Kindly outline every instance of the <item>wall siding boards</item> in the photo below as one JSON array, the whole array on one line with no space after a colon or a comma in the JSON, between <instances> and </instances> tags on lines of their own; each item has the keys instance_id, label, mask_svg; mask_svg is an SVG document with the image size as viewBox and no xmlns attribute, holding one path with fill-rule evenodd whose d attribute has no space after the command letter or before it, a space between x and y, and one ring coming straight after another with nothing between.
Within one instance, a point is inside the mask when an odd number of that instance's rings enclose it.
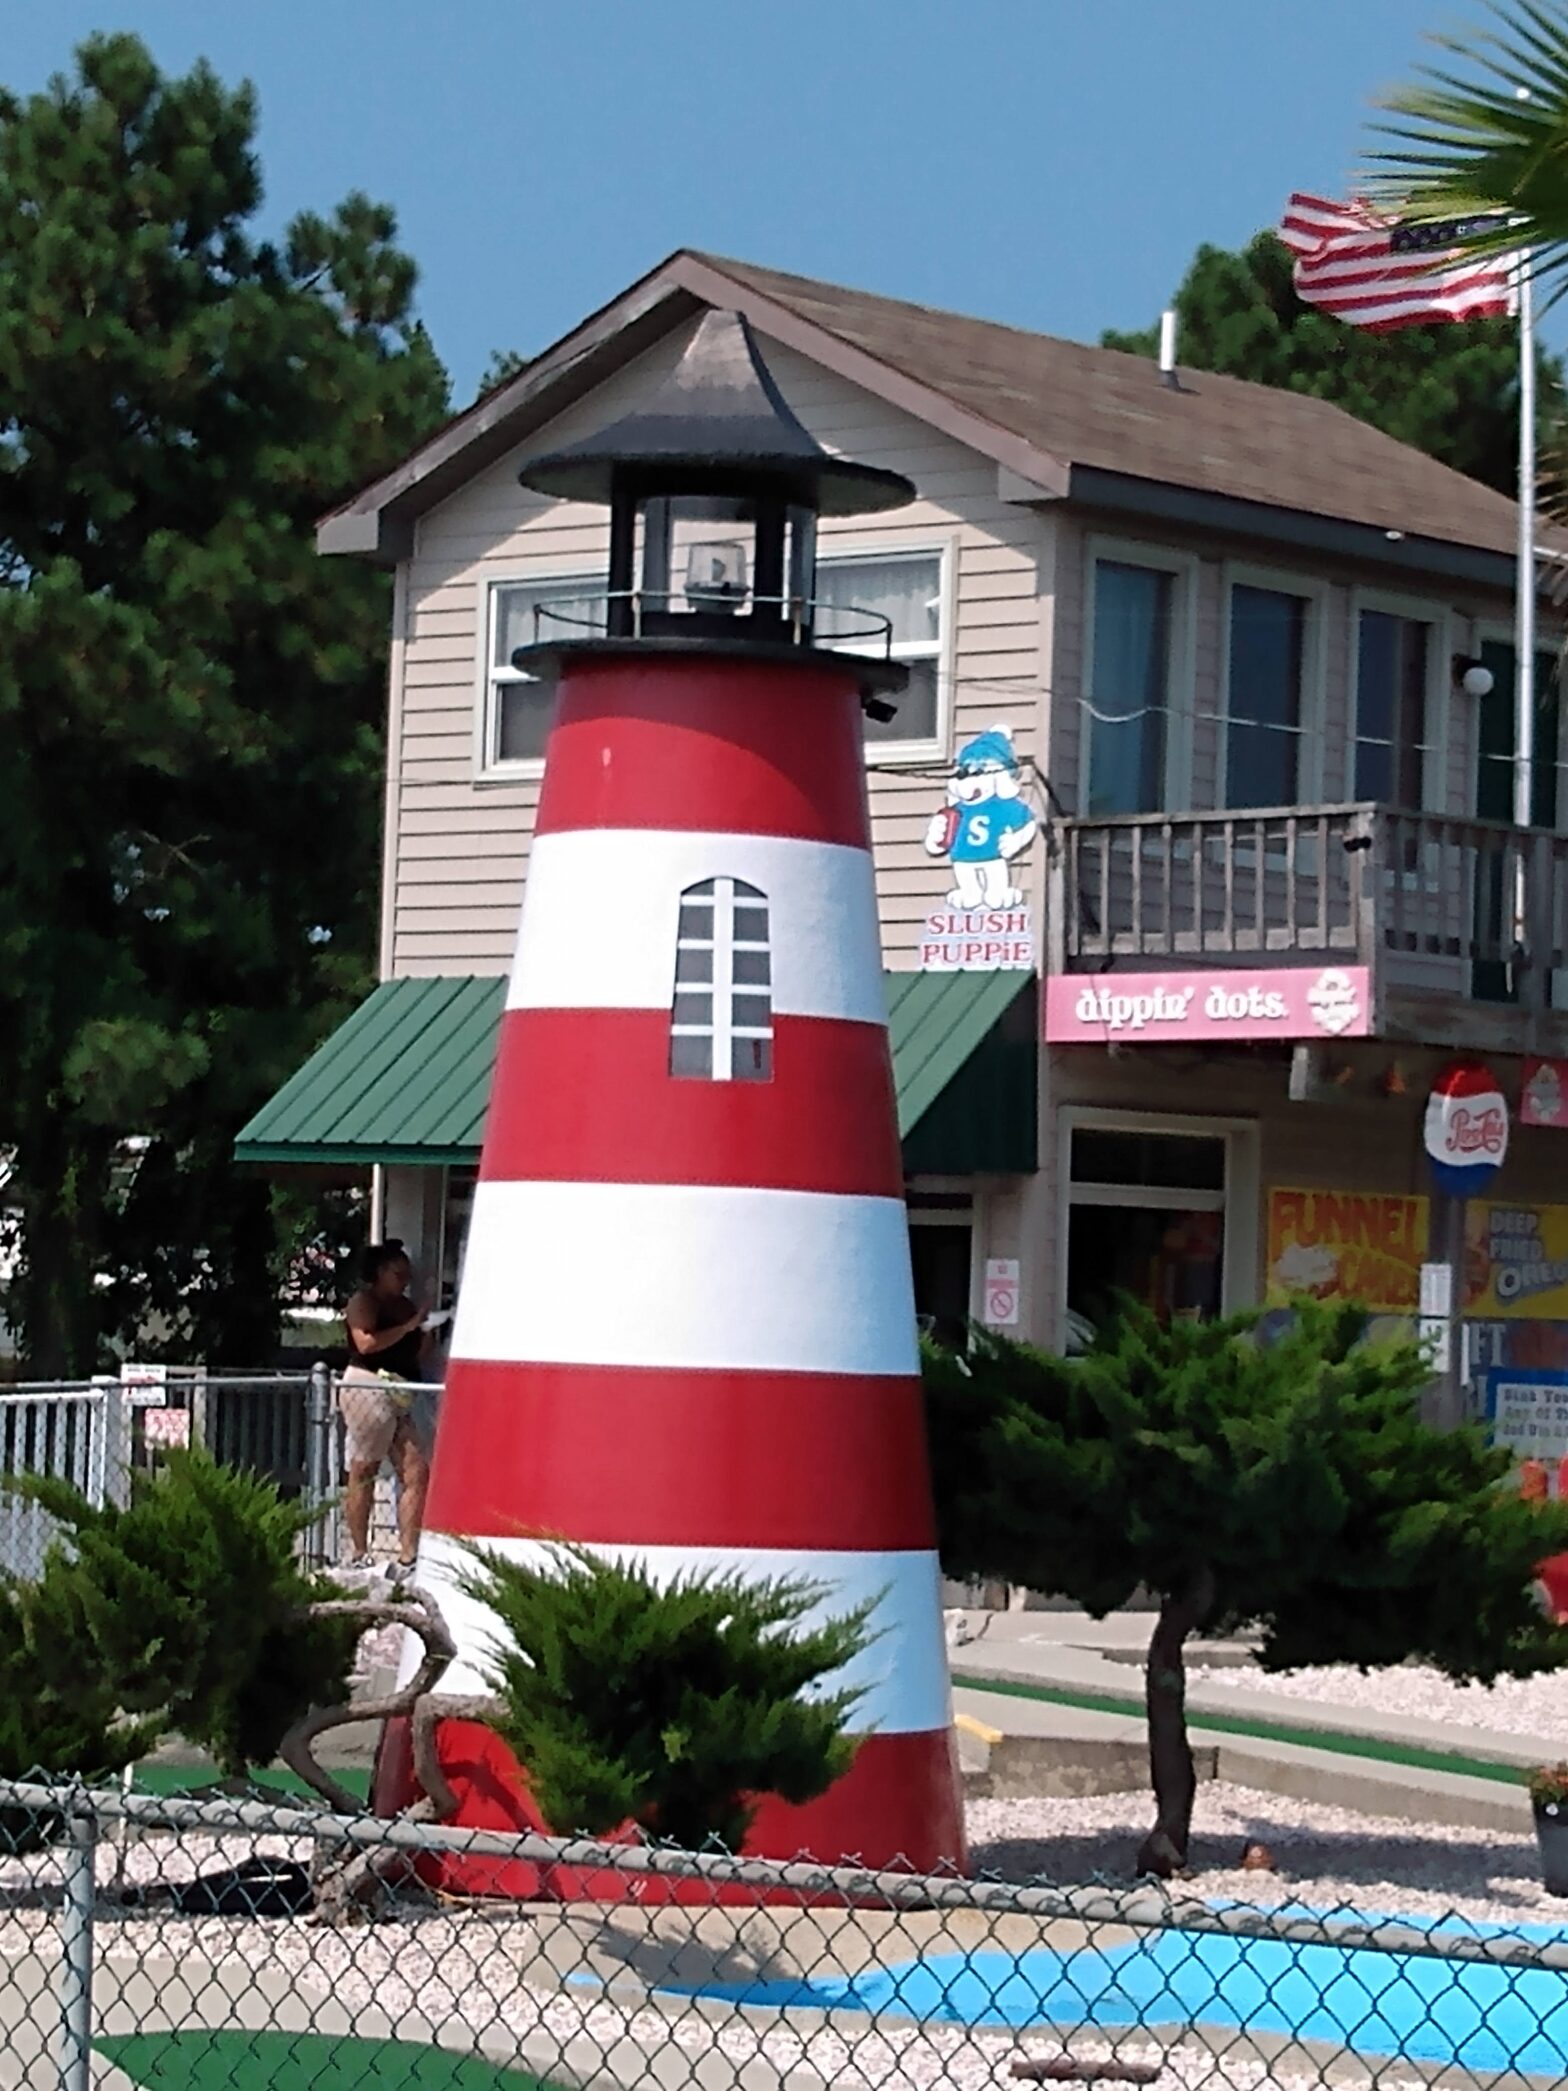
<instances>
[{"instance_id":1,"label":"wall siding boards","mask_svg":"<svg viewBox=\"0 0 1568 2091\"><path fill-rule=\"evenodd\" d=\"M390 973L499 972L509 963L538 794L538 780L479 776L477 703L482 702L487 588L493 581L598 572L607 560L607 518L594 507L545 501L516 484L521 452L489 468L420 520L407 573L407 641L395 700L401 710L388 898ZM996 722L1010 725L1020 754L1038 758L1044 746L1043 694L1052 519L998 499L994 464L771 341L767 359L790 405L825 446L911 476L920 496L906 511L822 524L820 550L933 547L950 557L945 750L912 768L873 750L868 782L886 957L892 966L913 964L920 923L948 888L948 867L925 856L922 837L944 787L933 770L971 735ZM667 373L685 340L682 333L657 344L529 442L529 453L568 443L629 409Z\"/></svg>"}]
</instances>

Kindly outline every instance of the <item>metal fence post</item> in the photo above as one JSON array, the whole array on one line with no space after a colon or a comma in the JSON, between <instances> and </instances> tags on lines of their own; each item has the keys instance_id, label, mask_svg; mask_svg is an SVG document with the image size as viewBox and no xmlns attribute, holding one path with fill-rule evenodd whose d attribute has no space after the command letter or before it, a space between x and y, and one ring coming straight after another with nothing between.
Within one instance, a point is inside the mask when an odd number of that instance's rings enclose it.
<instances>
[{"instance_id":1,"label":"metal fence post","mask_svg":"<svg viewBox=\"0 0 1568 2091\"><path fill-rule=\"evenodd\" d=\"M306 1490L308 1505L320 1515L305 1537L310 1559L317 1565L325 1565L336 1558L335 1515L327 1507L334 1491L332 1451L333 1433L332 1373L328 1364L319 1361L310 1368L307 1396Z\"/></svg>"},{"instance_id":2,"label":"metal fence post","mask_svg":"<svg viewBox=\"0 0 1568 2091\"><path fill-rule=\"evenodd\" d=\"M80 1812L70 1816L63 1846L64 1893L61 1920L60 2002L61 2010L60 2055L60 2091L92 2091L92 1990L93 1984L96 1823L90 1813Z\"/></svg>"}]
</instances>

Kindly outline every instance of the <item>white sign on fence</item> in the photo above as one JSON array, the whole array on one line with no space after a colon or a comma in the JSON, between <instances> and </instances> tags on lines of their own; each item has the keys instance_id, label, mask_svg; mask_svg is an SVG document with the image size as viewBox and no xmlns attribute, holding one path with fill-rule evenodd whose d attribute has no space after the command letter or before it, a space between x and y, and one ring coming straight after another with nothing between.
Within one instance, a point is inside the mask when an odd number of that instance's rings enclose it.
<instances>
[{"instance_id":1,"label":"white sign on fence","mask_svg":"<svg viewBox=\"0 0 1568 2091\"><path fill-rule=\"evenodd\" d=\"M1018 1324L1020 1304L1020 1262L1016 1259L999 1258L986 1260L983 1317L986 1324L999 1327L1010 1327Z\"/></svg>"},{"instance_id":2,"label":"white sign on fence","mask_svg":"<svg viewBox=\"0 0 1568 2091\"><path fill-rule=\"evenodd\" d=\"M120 1380L127 1403L137 1406L157 1405L161 1402L168 1378L168 1366L160 1363L135 1363L127 1361L121 1363Z\"/></svg>"}]
</instances>

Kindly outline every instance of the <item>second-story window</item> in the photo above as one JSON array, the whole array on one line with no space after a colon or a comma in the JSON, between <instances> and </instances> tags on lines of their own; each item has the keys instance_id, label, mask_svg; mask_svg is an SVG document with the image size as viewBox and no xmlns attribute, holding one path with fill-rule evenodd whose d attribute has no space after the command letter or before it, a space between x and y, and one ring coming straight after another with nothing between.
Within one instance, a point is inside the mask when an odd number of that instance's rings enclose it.
<instances>
[{"instance_id":1,"label":"second-story window","mask_svg":"<svg viewBox=\"0 0 1568 2091\"><path fill-rule=\"evenodd\" d=\"M770 1081L773 1044L768 904L764 892L734 878L718 877L686 888L680 898L671 1029L670 1074L697 1079Z\"/></svg>"},{"instance_id":2,"label":"second-story window","mask_svg":"<svg viewBox=\"0 0 1568 2091\"><path fill-rule=\"evenodd\" d=\"M1365 608L1359 613L1355 691L1356 729L1354 797L1413 811L1423 805L1423 782L1428 744L1428 696L1433 633L1426 620Z\"/></svg>"},{"instance_id":3,"label":"second-story window","mask_svg":"<svg viewBox=\"0 0 1568 2091\"><path fill-rule=\"evenodd\" d=\"M1086 732L1089 740L1087 813L1101 816L1154 812L1164 805L1172 673L1172 639L1176 573L1155 567L1108 558L1095 561L1093 588L1094 615Z\"/></svg>"},{"instance_id":4,"label":"second-story window","mask_svg":"<svg viewBox=\"0 0 1568 2091\"><path fill-rule=\"evenodd\" d=\"M538 639L580 637L602 628L607 584L601 577L579 575L494 584L489 591L488 669L484 702L482 769L492 771L542 765L555 699L555 678L551 674L516 670L511 664L513 651ZM536 612L543 603L586 621L580 627Z\"/></svg>"},{"instance_id":5,"label":"second-story window","mask_svg":"<svg viewBox=\"0 0 1568 2091\"><path fill-rule=\"evenodd\" d=\"M872 652L864 617L857 619L853 612L873 612L889 619L891 656L909 666L909 682L892 721L863 721L867 744L936 748L942 737L941 688L944 586L942 553L934 551L829 557L819 553L815 582L818 644L843 646L850 651Z\"/></svg>"},{"instance_id":6,"label":"second-story window","mask_svg":"<svg viewBox=\"0 0 1568 2091\"><path fill-rule=\"evenodd\" d=\"M1311 601L1301 594L1237 582L1230 590L1229 658L1224 757L1224 804L1229 808L1284 807L1298 803L1301 792L1307 633Z\"/></svg>"}]
</instances>

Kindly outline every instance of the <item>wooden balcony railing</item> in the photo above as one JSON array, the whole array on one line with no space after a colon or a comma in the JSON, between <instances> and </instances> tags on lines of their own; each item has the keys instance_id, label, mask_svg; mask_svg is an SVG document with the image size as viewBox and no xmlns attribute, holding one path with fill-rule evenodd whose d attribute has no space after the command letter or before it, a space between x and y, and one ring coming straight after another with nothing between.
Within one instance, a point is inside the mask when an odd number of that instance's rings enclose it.
<instances>
[{"instance_id":1,"label":"wooden balcony railing","mask_svg":"<svg viewBox=\"0 0 1568 2091\"><path fill-rule=\"evenodd\" d=\"M1062 825L1053 913L1055 963L1067 970L1096 970L1114 958L1161 966L1242 962L1285 964L1331 958L1377 966L1388 987L1563 1007L1555 982L1568 960L1568 835L1446 816L1359 805L1067 820ZM1524 939L1515 934L1522 893Z\"/></svg>"}]
</instances>

